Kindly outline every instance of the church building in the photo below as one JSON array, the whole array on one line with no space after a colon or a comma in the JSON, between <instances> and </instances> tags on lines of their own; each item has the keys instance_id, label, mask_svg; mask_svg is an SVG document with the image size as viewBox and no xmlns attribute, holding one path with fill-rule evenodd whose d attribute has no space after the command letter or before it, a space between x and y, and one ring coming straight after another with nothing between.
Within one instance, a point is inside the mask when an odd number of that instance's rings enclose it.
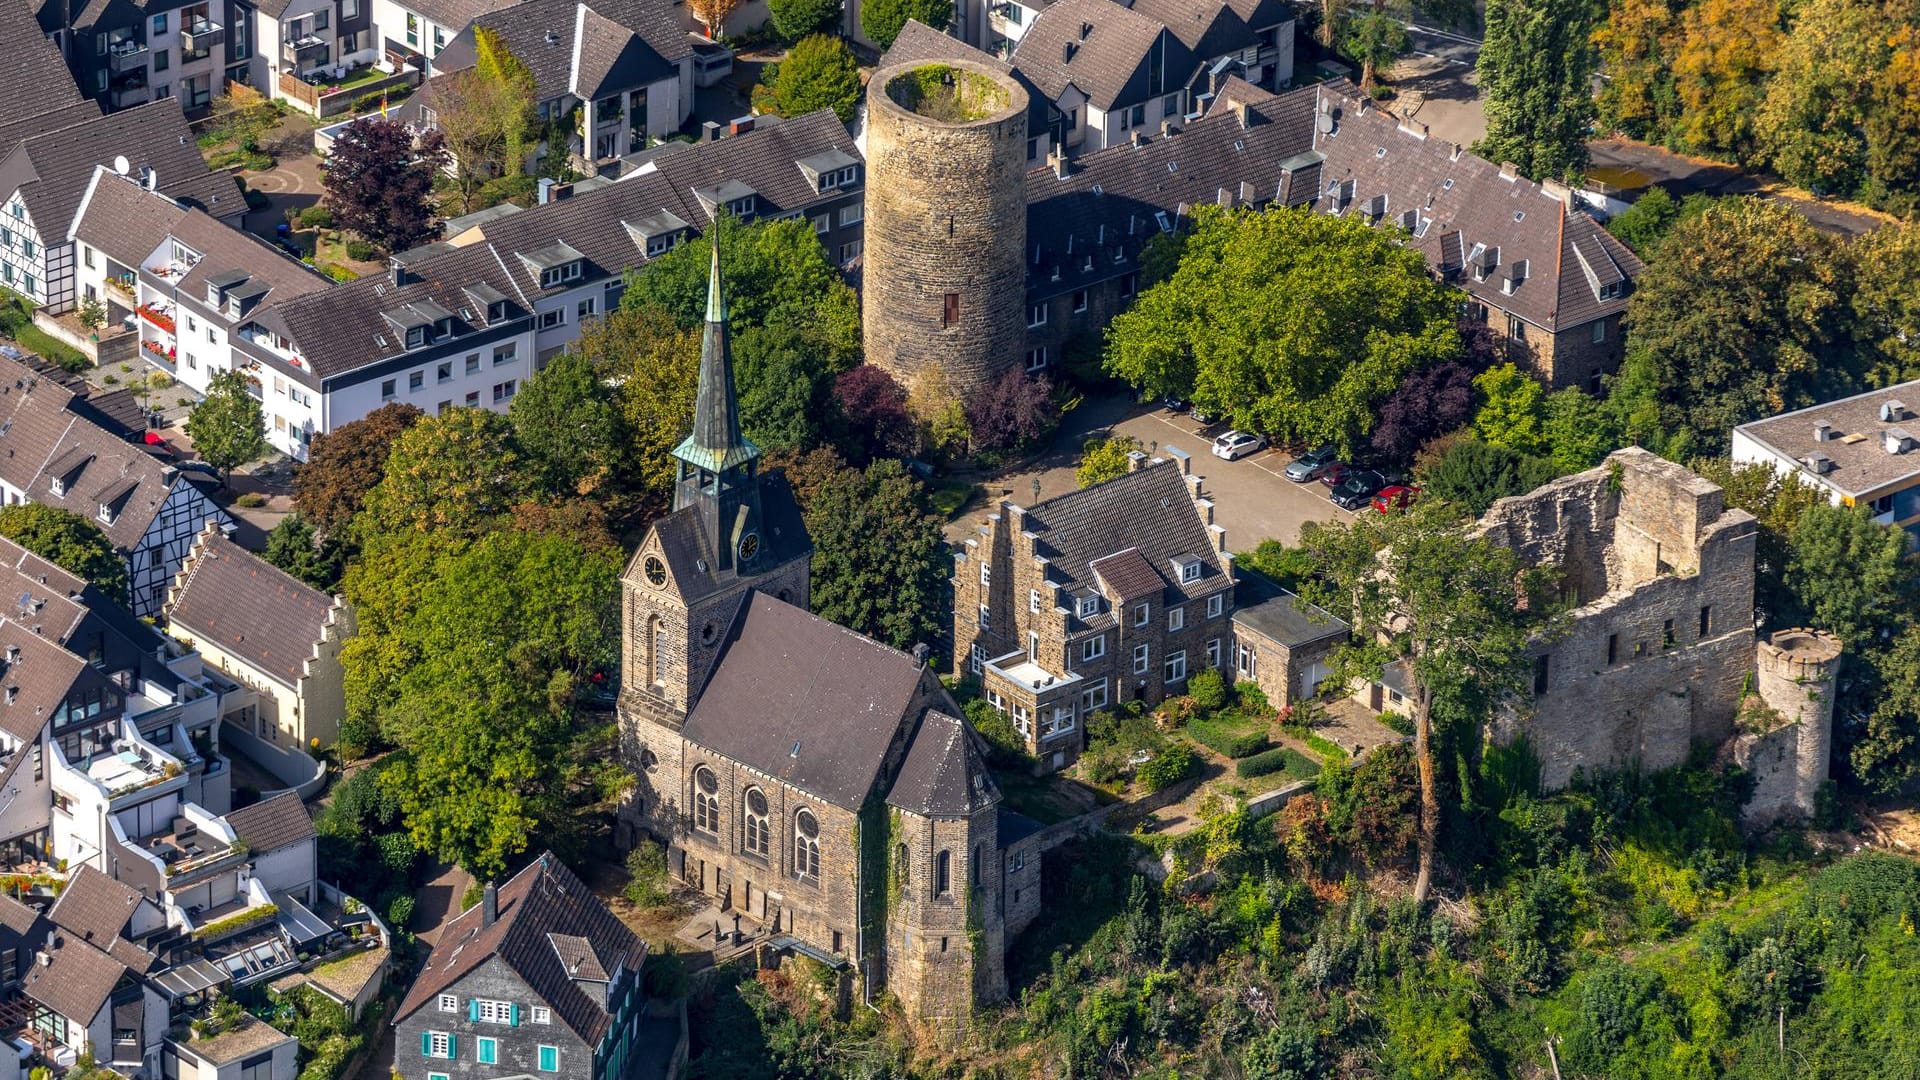
<instances>
[{"instance_id":1,"label":"church building","mask_svg":"<svg viewBox=\"0 0 1920 1080\"><path fill-rule=\"evenodd\" d=\"M1005 999L1004 944L1038 912L1039 858L1018 848L1035 823L1002 809L1000 792L985 766L983 746L922 655L904 654L807 611L811 541L784 476L761 470L760 450L741 433L732 378L726 307L716 254L712 268L693 432L676 450L678 478L673 511L652 524L623 576L623 687L618 705L625 752L640 781L626 819L666 845L670 872L702 893L745 932L846 969L865 996L890 991L914 1021L957 1033L977 1004Z\"/></svg>"}]
</instances>

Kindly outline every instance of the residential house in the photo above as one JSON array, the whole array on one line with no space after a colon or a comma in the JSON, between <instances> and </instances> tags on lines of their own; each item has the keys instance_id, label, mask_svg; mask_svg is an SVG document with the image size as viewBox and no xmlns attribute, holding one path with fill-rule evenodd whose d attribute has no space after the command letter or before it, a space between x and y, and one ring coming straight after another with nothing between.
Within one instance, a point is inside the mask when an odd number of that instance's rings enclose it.
<instances>
[{"instance_id":1,"label":"residential house","mask_svg":"<svg viewBox=\"0 0 1920 1080\"><path fill-rule=\"evenodd\" d=\"M0 355L0 497L7 503L34 502L72 511L98 526L127 564L130 609L136 616L156 616L197 532L210 521L226 528L230 520L201 489L177 471L97 422L83 400L57 382L39 377L27 363Z\"/></svg>"},{"instance_id":2,"label":"residential house","mask_svg":"<svg viewBox=\"0 0 1920 1080\"><path fill-rule=\"evenodd\" d=\"M244 81L256 49L251 22L253 6L241 0L157 0L110 2L93 0L84 4L42 3L38 11L41 28L59 42L79 89L109 111L161 100L175 101L175 111L202 114L229 81Z\"/></svg>"},{"instance_id":3,"label":"residential house","mask_svg":"<svg viewBox=\"0 0 1920 1080\"><path fill-rule=\"evenodd\" d=\"M108 166L174 198L198 206L217 218L237 220L246 208L231 175L209 171L179 110L171 105L157 103L89 119L21 139L18 143L0 150L0 285L57 314L76 306L75 248L68 236L97 166Z\"/></svg>"},{"instance_id":4,"label":"residential house","mask_svg":"<svg viewBox=\"0 0 1920 1080\"><path fill-rule=\"evenodd\" d=\"M1358 215L1376 226L1403 229L1437 275L1467 293L1467 315L1488 322L1520 363L1531 365L1550 385L1595 388L1601 375L1618 367L1625 297L1642 264L1557 187L1533 183L1391 118L1338 83L1273 94L1233 78L1222 85L1206 115L1179 128L1038 169L1028 175L1029 370L1057 363L1068 347L1084 347L1138 292L1139 255L1150 238L1179 229L1192 208L1207 202L1230 207L1304 206L1325 213Z\"/></svg>"},{"instance_id":5,"label":"residential house","mask_svg":"<svg viewBox=\"0 0 1920 1080\"><path fill-rule=\"evenodd\" d=\"M534 78L534 98L542 120L568 120L571 132L568 152L577 169L587 174L680 129L692 112L695 81L693 46L672 11L658 0L529 0L482 16L460 32L432 62L436 76L469 68L476 63L475 34L481 27L497 34L515 57L527 64Z\"/></svg>"},{"instance_id":6,"label":"residential house","mask_svg":"<svg viewBox=\"0 0 1920 1080\"><path fill-rule=\"evenodd\" d=\"M1734 463L1760 464L1819 491L1837 505L1866 507L1877 523L1901 526L1915 542L1920 542L1920 447L1915 433L1920 432L1920 383L1918 379L1742 424L1732 431L1731 454Z\"/></svg>"},{"instance_id":7,"label":"residential house","mask_svg":"<svg viewBox=\"0 0 1920 1080\"><path fill-rule=\"evenodd\" d=\"M1155 19L1108 0L1058 0L1039 13L1010 54L1010 62L1062 113L1063 147L1068 154L1090 153L1127 141L1134 132L1159 134L1165 125L1182 124L1196 105L1186 79L1200 62L1167 27Z\"/></svg>"},{"instance_id":8,"label":"residential house","mask_svg":"<svg viewBox=\"0 0 1920 1080\"><path fill-rule=\"evenodd\" d=\"M1183 690L1193 671L1225 667L1233 641L1234 584L1222 530L1212 523L1212 505L1183 465L1138 454L1126 476L1028 506L1002 501L954 553L953 670L979 678L985 700L1006 714L1045 770L1070 766L1084 745L1084 720L1091 712L1137 699L1151 705Z\"/></svg>"},{"instance_id":9,"label":"residential house","mask_svg":"<svg viewBox=\"0 0 1920 1080\"><path fill-rule=\"evenodd\" d=\"M60 46L37 24L35 11L26 4L0 6L0 40L8 43L8 62L0 70L0 99L8 102L5 120L0 122L0 147L8 147L27 135L64 126L98 114L100 110L81 94L69 73Z\"/></svg>"},{"instance_id":10,"label":"residential house","mask_svg":"<svg viewBox=\"0 0 1920 1080\"><path fill-rule=\"evenodd\" d=\"M1349 639L1349 624L1259 575L1242 571L1239 576L1232 619L1234 636L1232 672L1235 679L1256 684L1276 707L1316 696L1331 673L1330 661L1334 651Z\"/></svg>"},{"instance_id":11,"label":"residential house","mask_svg":"<svg viewBox=\"0 0 1920 1080\"><path fill-rule=\"evenodd\" d=\"M1237 0L1224 4L1195 3L1190 0L1113 0L1119 5L1160 24L1181 43L1191 61L1180 61L1169 73L1188 90L1191 100L1212 91L1230 74L1267 88L1284 88L1292 81L1294 9L1282 0ZM993 0L976 5L957 6L952 34L966 44L1004 59L1013 55L1054 4L1049 0ZM1082 37L1077 28L1064 38L1070 22L1048 15L1040 38L1048 52L1066 56L1063 46L1072 38L1084 79L1097 81L1105 76L1090 71L1106 58L1089 56L1085 50L1130 50L1135 39L1122 31L1101 35L1097 19ZM1037 51L1015 63L1039 62ZM1086 8L1073 17L1086 21Z\"/></svg>"},{"instance_id":12,"label":"residential house","mask_svg":"<svg viewBox=\"0 0 1920 1080\"><path fill-rule=\"evenodd\" d=\"M273 895L289 895L310 906L318 906L319 892L315 827L297 792L283 791L225 815L228 824L250 855L253 876Z\"/></svg>"},{"instance_id":13,"label":"residential house","mask_svg":"<svg viewBox=\"0 0 1920 1080\"><path fill-rule=\"evenodd\" d=\"M232 59L225 78L252 87L271 98L304 100L307 94L298 87L287 87L287 81L324 86L340 82L349 72L377 64L392 72L401 66L386 56L372 24L373 0L232 0L233 36L246 40L230 51ZM341 91L358 96L368 89Z\"/></svg>"},{"instance_id":14,"label":"residential house","mask_svg":"<svg viewBox=\"0 0 1920 1080\"><path fill-rule=\"evenodd\" d=\"M96 279L103 283L98 291L117 307L131 298L136 312L141 358L195 392L205 394L215 374L237 371L245 376L250 391L262 401L270 444L301 460L312 434L319 429L320 409L314 395L299 382L300 366L250 342L271 338L264 314L283 299L331 288L333 282L301 263L286 258L255 237L220 222L198 210L180 208L105 171L96 174L74 232L83 295L92 295Z\"/></svg>"},{"instance_id":15,"label":"residential house","mask_svg":"<svg viewBox=\"0 0 1920 1080\"><path fill-rule=\"evenodd\" d=\"M370 4L373 34L378 40L377 45L386 53L426 69L454 39L480 17L512 7L519 0L361 0Z\"/></svg>"},{"instance_id":16,"label":"residential house","mask_svg":"<svg viewBox=\"0 0 1920 1080\"><path fill-rule=\"evenodd\" d=\"M233 741L246 743L250 757L268 767L288 783L297 784L313 773L306 752L335 743L345 711L341 646L354 630L353 614L342 598L321 593L235 544L211 523L199 535L174 582L163 613L169 633L196 649L206 661L258 693L254 727L228 734ZM281 758L290 758L279 768L272 768Z\"/></svg>"},{"instance_id":17,"label":"residential house","mask_svg":"<svg viewBox=\"0 0 1920 1080\"><path fill-rule=\"evenodd\" d=\"M644 999L639 975L648 946L606 908L578 877L550 854L542 854L500 887L488 882L480 902L451 919L443 928L421 972L395 1012L394 1075L405 1080L470 1080L505 1075L577 1080L622 1080L642 1053L638 1048Z\"/></svg>"}]
</instances>

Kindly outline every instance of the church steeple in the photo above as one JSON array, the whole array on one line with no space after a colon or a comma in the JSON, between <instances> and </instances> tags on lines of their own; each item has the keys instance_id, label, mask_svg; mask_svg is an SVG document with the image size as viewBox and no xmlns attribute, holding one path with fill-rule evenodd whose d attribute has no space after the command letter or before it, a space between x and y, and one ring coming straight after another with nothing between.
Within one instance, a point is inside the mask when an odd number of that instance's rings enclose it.
<instances>
[{"instance_id":1,"label":"church steeple","mask_svg":"<svg viewBox=\"0 0 1920 1080\"><path fill-rule=\"evenodd\" d=\"M721 274L717 230L714 237L706 317L692 432L674 451L679 470L673 509L695 508L711 537L718 563L709 572L726 573L754 563L760 547L761 504L756 462L762 452L741 432L731 364L727 308Z\"/></svg>"}]
</instances>

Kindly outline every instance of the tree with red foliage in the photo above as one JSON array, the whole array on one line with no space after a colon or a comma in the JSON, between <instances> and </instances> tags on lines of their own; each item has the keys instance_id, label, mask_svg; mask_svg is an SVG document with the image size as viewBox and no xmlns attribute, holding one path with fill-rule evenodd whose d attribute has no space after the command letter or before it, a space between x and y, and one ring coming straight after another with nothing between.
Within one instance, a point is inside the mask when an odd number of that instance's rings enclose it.
<instances>
[{"instance_id":1,"label":"tree with red foliage","mask_svg":"<svg viewBox=\"0 0 1920 1080\"><path fill-rule=\"evenodd\" d=\"M323 169L324 196L339 226L353 231L388 253L402 251L433 239L437 233L431 196L434 177L447 160L443 137L437 130L417 136L404 125L368 115L349 123L336 139Z\"/></svg>"},{"instance_id":2,"label":"tree with red foliage","mask_svg":"<svg viewBox=\"0 0 1920 1080\"><path fill-rule=\"evenodd\" d=\"M974 451L1030 446L1050 436L1059 422L1059 411L1052 399L1052 384L1045 376L1030 377L1015 369L970 395L964 405Z\"/></svg>"},{"instance_id":3,"label":"tree with red foliage","mask_svg":"<svg viewBox=\"0 0 1920 1080\"><path fill-rule=\"evenodd\" d=\"M1394 461L1409 462L1418 450L1433 439L1465 425L1473 417L1475 397L1473 368L1459 360L1447 360L1410 373L1380 407L1371 440L1374 449Z\"/></svg>"},{"instance_id":4,"label":"tree with red foliage","mask_svg":"<svg viewBox=\"0 0 1920 1080\"><path fill-rule=\"evenodd\" d=\"M834 381L834 395L842 421L844 450L856 460L885 455L907 457L919 452L918 429L908 408L906 390L884 370L865 363L842 373Z\"/></svg>"}]
</instances>

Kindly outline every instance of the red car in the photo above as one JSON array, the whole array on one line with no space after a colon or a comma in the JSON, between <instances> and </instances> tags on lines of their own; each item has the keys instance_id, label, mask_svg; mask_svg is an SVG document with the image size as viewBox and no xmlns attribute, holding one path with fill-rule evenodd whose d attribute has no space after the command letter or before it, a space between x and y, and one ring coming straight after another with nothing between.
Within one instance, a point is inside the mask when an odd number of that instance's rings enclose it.
<instances>
[{"instance_id":1,"label":"red car","mask_svg":"<svg viewBox=\"0 0 1920 1080\"><path fill-rule=\"evenodd\" d=\"M1336 460L1327 464L1318 476L1319 481L1330 489L1338 487L1352 470L1352 466L1345 462Z\"/></svg>"},{"instance_id":2,"label":"red car","mask_svg":"<svg viewBox=\"0 0 1920 1080\"><path fill-rule=\"evenodd\" d=\"M1393 485L1379 491L1373 498L1371 504L1374 511L1382 513L1406 508L1420 493L1421 488L1410 485Z\"/></svg>"}]
</instances>

